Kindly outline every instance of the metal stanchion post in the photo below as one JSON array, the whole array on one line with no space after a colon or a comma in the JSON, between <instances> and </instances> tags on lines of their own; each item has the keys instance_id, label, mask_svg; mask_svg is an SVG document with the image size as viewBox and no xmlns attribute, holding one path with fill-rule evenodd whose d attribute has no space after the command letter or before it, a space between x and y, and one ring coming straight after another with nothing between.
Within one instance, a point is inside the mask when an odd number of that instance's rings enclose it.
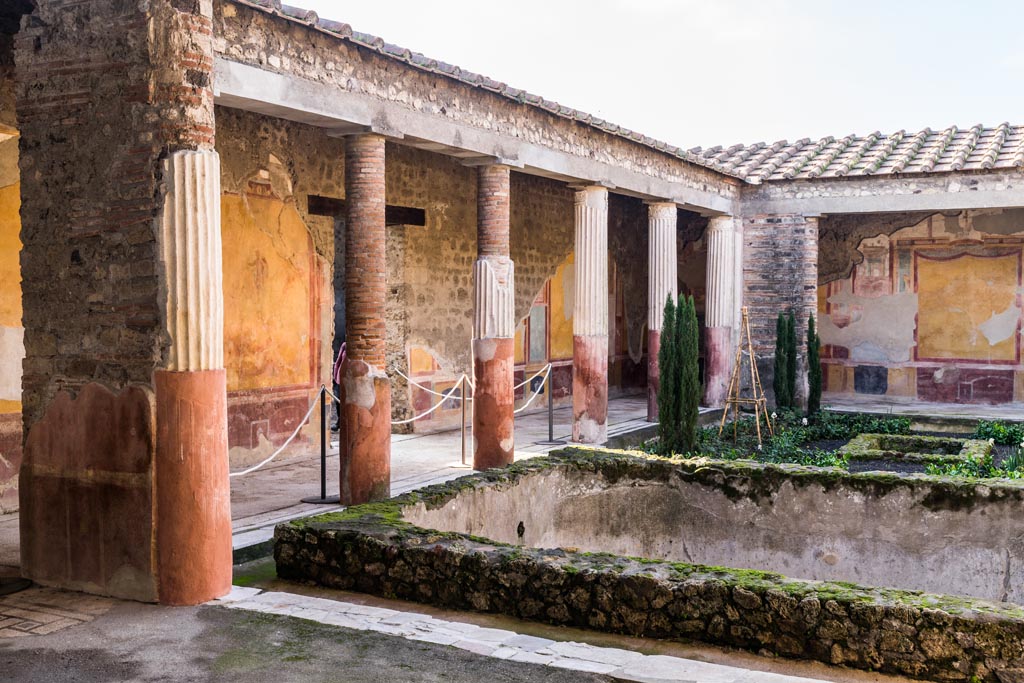
<instances>
[{"instance_id":1,"label":"metal stanchion post","mask_svg":"<svg viewBox=\"0 0 1024 683\"><path fill-rule=\"evenodd\" d=\"M320 487L321 491L319 497L311 497L301 498L302 502L319 504L338 503L340 500L339 496L334 496L328 497L326 493L326 469L327 447L327 416L326 397L327 391L325 386L322 386L319 394L320 406L320 462L321 466L320 475Z\"/></svg>"},{"instance_id":2,"label":"metal stanchion post","mask_svg":"<svg viewBox=\"0 0 1024 683\"><path fill-rule=\"evenodd\" d=\"M565 444L565 440L555 440L553 430L553 390L552 386L553 372L553 367L550 367L546 381L547 387L548 429L548 437L547 441L541 441L536 443L539 445L561 445Z\"/></svg>"}]
</instances>

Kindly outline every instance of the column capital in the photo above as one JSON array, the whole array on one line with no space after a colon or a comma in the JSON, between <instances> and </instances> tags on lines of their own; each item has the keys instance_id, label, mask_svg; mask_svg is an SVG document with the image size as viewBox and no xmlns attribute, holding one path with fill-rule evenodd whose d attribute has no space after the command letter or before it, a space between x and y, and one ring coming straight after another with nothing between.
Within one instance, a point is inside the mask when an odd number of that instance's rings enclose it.
<instances>
[{"instance_id":1,"label":"column capital","mask_svg":"<svg viewBox=\"0 0 1024 683\"><path fill-rule=\"evenodd\" d=\"M672 201L649 201L645 202L648 207L648 212L649 220L657 220L676 219L678 207L676 203Z\"/></svg>"},{"instance_id":2,"label":"column capital","mask_svg":"<svg viewBox=\"0 0 1024 683\"><path fill-rule=\"evenodd\" d=\"M599 209L606 209L608 205L608 188L598 185L586 185L584 186L571 186L575 190L575 205Z\"/></svg>"},{"instance_id":3,"label":"column capital","mask_svg":"<svg viewBox=\"0 0 1024 683\"><path fill-rule=\"evenodd\" d=\"M709 219L707 231L709 233L736 232L737 219L729 215L723 216L714 216Z\"/></svg>"}]
</instances>

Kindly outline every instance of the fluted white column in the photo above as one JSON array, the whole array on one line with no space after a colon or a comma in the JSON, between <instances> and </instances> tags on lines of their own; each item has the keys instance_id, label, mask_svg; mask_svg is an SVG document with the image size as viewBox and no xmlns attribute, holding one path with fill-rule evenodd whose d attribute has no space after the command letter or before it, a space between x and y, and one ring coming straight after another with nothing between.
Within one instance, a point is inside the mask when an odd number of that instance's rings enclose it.
<instances>
[{"instance_id":1,"label":"fluted white column","mask_svg":"<svg viewBox=\"0 0 1024 683\"><path fill-rule=\"evenodd\" d=\"M729 215L710 219L706 235L707 268L706 273L705 338L705 404L709 406L721 406L725 401L733 363L733 329L735 317L737 283L736 278L735 219Z\"/></svg>"},{"instance_id":2,"label":"fluted white column","mask_svg":"<svg viewBox=\"0 0 1024 683\"><path fill-rule=\"evenodd\" d=\"M573 404L574 408L573 441L602 444L607 438L608 352L608 190L602 187L588 186L577 191L575 197L575 277L573 322L574 342L573 375Z\"/></svg>"},{"instance_id":3,"label":"fluted white column","mask_svg":"<svg viewBox=\"0 0 1024 683\"><path fill-rule=\"evenodd\" d=\"M165 324L170 338L170 345L164 368L171 371L192 371L222 369L224 365L223 340L224 320L220 196L220 166L218 153L211 151L178 151L163 161L167 192L159 227L163 266L163 282L167 292L164 301Z\"/></svg>"},{"instance_id":4,"label":"fluted white column","mask_svg":"<svg viewBox=\"0 0 1024 683\"><path fill-rule=\"evenodd\" d=\"M648 233L649 251L648 268L648 360L647 366L648 394L648 421L656 421L658 413L657 400L660 373L658 359L665 304L670 297L675 301L677 294L677 206L670 202L660 202L648 204L649 229Z\"/></svg>"}]
</instances>

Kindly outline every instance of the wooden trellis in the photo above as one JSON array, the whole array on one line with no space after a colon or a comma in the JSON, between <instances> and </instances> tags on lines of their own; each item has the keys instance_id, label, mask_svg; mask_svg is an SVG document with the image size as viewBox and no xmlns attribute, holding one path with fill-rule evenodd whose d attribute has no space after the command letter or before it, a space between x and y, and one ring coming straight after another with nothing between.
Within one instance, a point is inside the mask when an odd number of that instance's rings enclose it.
<instances>
[{"instance_id":1,"label":"wooden trellis","mask_svg":"<svg viewBox=\"0 0 1024 683\"><path fill-rule=\"evenodd\" d=\"M719 431L719 437L722 433L730 410L733 409L734 443L737 438L738 422L741 405L753 405L759 446L762 442L761 418L763 414L768 434L773 436L774 432L772 422L767 410L767 400L760 379L750 333L748 308L744 306L742 310L741 338L737 348L735 360ZM743 362L745 355L749 362L752 391L751 397L747 398L742 397L741 382ZM744 339L747 345L744 349Z\"/></svg>"}]
</instances>

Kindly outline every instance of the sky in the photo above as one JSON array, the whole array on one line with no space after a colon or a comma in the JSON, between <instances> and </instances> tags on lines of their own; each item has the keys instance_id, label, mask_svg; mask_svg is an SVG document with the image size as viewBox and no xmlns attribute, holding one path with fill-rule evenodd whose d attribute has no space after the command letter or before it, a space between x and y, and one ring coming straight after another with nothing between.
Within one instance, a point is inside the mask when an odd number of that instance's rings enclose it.
<instances>
[{"instance_id":1,"label":"sky","mask_svg":"<svg viewBox=\"0 0 1024 683\"><path fill-rule=\"evenodd\" d=\"M651 0L518 0L514 3L479 0L384 1L289 0L294 4L407 48L484 75L681 147L708 146L904 130L1024 123L1024 1L1017 0Z\"/></svg>"}]
</instances>

